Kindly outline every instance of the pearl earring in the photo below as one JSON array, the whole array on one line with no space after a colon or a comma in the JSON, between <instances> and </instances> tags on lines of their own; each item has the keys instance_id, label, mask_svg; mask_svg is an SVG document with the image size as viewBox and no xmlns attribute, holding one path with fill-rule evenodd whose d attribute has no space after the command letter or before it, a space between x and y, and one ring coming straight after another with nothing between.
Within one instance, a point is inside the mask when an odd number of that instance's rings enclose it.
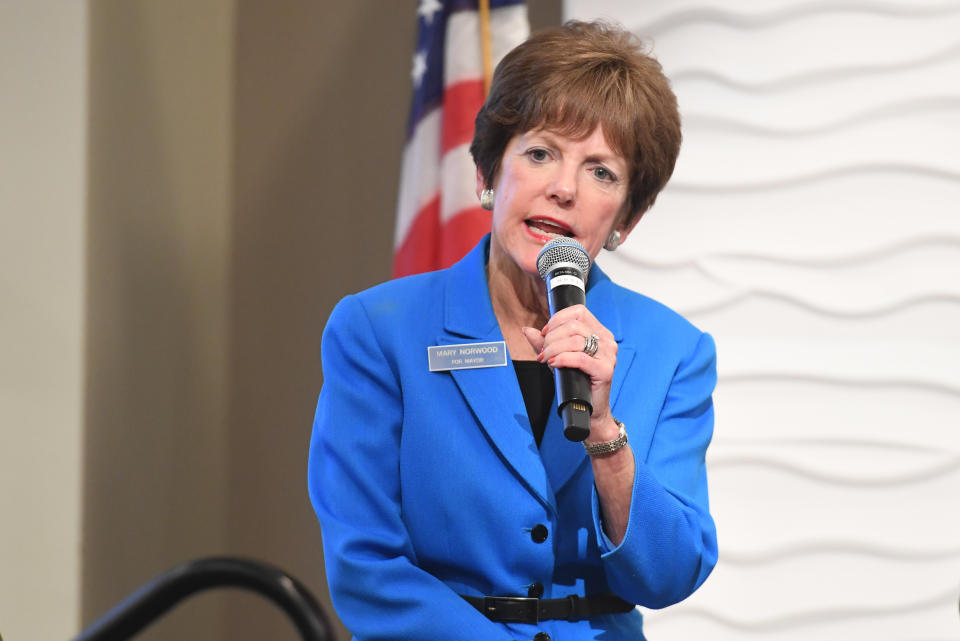
<instances>
[{"instance_id":1,"label":"pearl earring","mask_svg":"<svg viewBox=\"0 0 960 641\"><path fill-rule=\"evenodd\" d=\"M480 205L483 209L492 211L494 206L494 199L495 193L493 189L486 188L481 191L480 198Z\"/></svg>"},{"instance_id":2,"label":"pearl earring","mask_svg":"<svg viewBox=\"0 0 960 641\"><path fill-rule=\"evenodd\" d=\"M618 248L621 243L621 232L616 229L611 232L604 244L603 248L609 251L614 251Z\"/></svg>"}]
</instances>

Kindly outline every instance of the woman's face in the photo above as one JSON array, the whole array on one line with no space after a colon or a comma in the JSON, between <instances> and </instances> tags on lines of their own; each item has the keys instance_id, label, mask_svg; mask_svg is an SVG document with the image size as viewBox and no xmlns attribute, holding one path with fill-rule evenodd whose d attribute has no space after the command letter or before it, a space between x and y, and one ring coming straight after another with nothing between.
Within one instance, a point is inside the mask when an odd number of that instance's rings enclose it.
<instances>
[{"instance_id":1,"label":"woman's face","mask_svg":"<svg viewBox=\"0 0 960 641\"><path fill-rule=\"evenodd\" d=\"M556 235L571 237L583 244L593 260L599 252L609 234L620 221L620 216L627 194L627 162L607 144L601 128L597 127L588 137L578 140L540 129L516 136L507 144L498 176L493 186L495 190L490 264L506 259L512 260L523 272L537 275L536 258L543 245ZM478 193L483 183L478 175ZM624 238L629 230L620 228Z\"/></svg>"}]
</instances>

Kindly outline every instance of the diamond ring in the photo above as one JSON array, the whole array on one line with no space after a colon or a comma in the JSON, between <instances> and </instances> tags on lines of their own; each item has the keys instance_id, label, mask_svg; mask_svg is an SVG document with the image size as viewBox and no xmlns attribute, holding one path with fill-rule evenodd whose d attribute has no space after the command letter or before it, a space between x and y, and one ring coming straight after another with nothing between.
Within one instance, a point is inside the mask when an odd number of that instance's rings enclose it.
<instances>
[{"instance_id":1,"label":"diamond ring","mask_svg":"<svg viewBox=\"0 0 960 641\"><path fill-rule=\"evenodd\" d=\"M589 356L594 357L599 349L599 338L596 334L592 334L585 338L585 344L583 348L583 352Z\"/></svg>"}]
</instances>

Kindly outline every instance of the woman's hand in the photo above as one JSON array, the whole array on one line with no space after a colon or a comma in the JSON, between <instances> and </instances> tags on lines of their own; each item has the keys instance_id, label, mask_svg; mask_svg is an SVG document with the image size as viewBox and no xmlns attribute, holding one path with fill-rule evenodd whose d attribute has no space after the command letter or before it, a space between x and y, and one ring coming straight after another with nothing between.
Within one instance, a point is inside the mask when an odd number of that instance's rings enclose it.
<instances>
[{"instance_id":1,"label":"woman's hand","mask_svg":"<svg viewBox=\"0 0 960 641\"><path fill-rule=\"evenodd\" d=\"M576 305L557 311L541 330L528 327L523 328L524 335L537 354L539 362L545 362L553 368L562 367L578 369L586 373L590 380L593 406L590 441L603 441L615 439L618 433L618 428L612 419L609 404L610 387L617 359L618 346L611 332L604 327L584 305ZM598 349L592 356L583 351L591 334L598 336Z\"/></svg>"}]
</instances>

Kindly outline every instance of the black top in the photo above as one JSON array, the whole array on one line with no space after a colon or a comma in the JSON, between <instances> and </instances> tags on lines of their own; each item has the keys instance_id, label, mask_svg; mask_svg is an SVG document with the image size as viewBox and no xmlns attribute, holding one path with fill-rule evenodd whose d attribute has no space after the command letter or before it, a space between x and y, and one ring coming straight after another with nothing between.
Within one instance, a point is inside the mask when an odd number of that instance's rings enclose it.
<instances>
[{"instance_id":1,"label":"black top","mask_svg":"<svg viewBox=\"0 0 960 641\"><path fill-rule=\"evenodd\" d=\"M538 447L540 446L545 430L546 423L552 406L555 392L553 376L548 364L535 361L529 361L513 360L514 366L527 411L528 416Z\"/></svg>"}]
</instances>

